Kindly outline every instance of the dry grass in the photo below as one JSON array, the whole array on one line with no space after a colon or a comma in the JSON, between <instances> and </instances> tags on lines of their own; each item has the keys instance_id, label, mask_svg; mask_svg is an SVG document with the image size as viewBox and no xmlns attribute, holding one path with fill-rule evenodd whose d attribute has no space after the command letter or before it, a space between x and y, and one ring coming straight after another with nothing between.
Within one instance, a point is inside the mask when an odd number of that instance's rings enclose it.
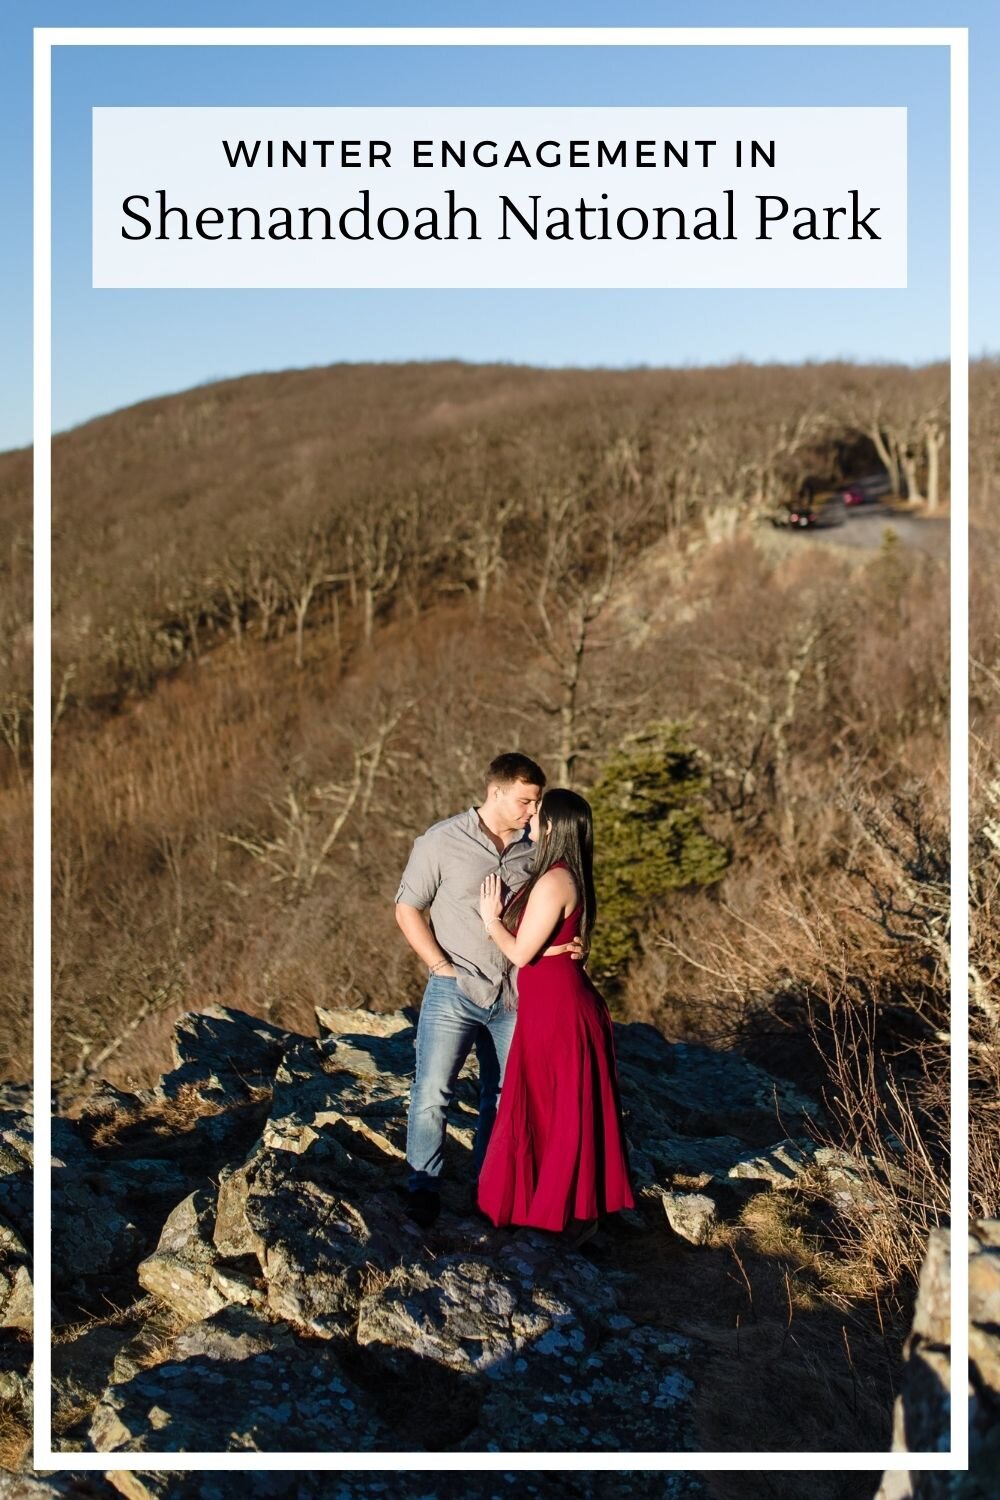
<instances>
[{"instance_id":1,"label":"dry grass","mask_svg":"<svg viewBox=\"0 0 1000 1500\"><path fill-rule=\"evenodd\" d=\"M807 1201L787 1191L760 1194L748 1201L737 1220L717 1228L709 1243L696 1249L684 1245L664 1227L652 1240L647 1236L617 1237L614 1246L604 1249L626 1313L635 1320L690 1336L699 1352L690 1374L696 1388L695 1415L699 1447L705 1451L851 1451L888 1448L899 1349L906 1325L892 1323L866 1289L846 1283ZM795 1489L779 1487L775 1494L794 1496Z\"/></svg>"},{"instance_id":2,"label":"dry grass","mask_svg":"<svg viewBox=\"0 0 1000 1500\"><path fill-rule=\"evenodd\" d=\"M29 1466L32 1447L32 1429L29 1415L19 1401L0 1397L0 1469L16 1473Z\"/></svg>"},{"instance_id":3,"label":"dry grass","mask_svg":"<svg viewBox=\"0 0 1000 1500\"><path fill-rule=\"evenodd\" d=\"M393 1278L393 1273L382 1268L371 1262L366 1262L362 1268L358 1287L359 1295L362 1299L377 1295L389 1285Z\"/></svg>"},{"instance_id":4,"label":"dry grass","mask_svg":"<svg viewBox=\"0 0 1000 1500\"><path fill-rule=\"evenodd\" d=\"M840 1294L845 1290L842 1279L843 1269L823 1247L823 1241L813 1225L806 1202L790 1190L757 1194L742 1208L737 1225L719 1231L713 1243L732 1245L748 1239L759 1254L780 1259L785 1267L785 1282L790 1314L795 1308L812 1309L819 1305L825 1292ZM851 1289L863 1296L864 1287Z\"/></svg>"},{"instance_id":5,"label":"dry grass","mask_svg":"<svg viewBox=\"0 0 1000 1500\"><path fill-rule=\"evenodd\" d=\"M112 719L65 731L56 772L55 931L58 1068L150 1083L162 1066L170 1022L181 1011L212 1001L251 1010L291 1029L311 1031L314 1006L349 1004L381 1009L417 1000L418 975L392 924L391 901L412 833L475 797L482 764L494 749L495 681L489 662L499 621L460 600L380 630L377 649L331 671L332 640L317 631L302 674L295 673L290 640L227 646ZM858 888L843 869L856 843L845 780L877 785L878 767L860 767L849 745L830 753L832 731L866 713L853 649L868 629L865 569L842 614L858 623L849 639L833 633L827 653L798 689L794 725L781 729L794 758L779 797L771 785L766 758L777 718L785 713L788 653L819 598L831 616L848 581L837 564L804 578L799 565L763 563L750 539L735 539L695 553L687 593L703 602L689 618L654 615L655 577L628 593L633 651L595 654L580 691L593 738L580 772L590 776L608 750L662 704L692 719L719 783L713 831L732 842L736 859L719 896L681 896L654 920L644 960L631 975L624 1010L675 1031L678 1014L691 1035L731 1032L783 974L809 959L808 929L828 913L859 928ZM935 765L912 725L941 699L940 640L917 678L904 671L912 706L874 729L870 747L900 780L910 761ZM553 745L545 663L528 655L522 665L525 690L517 734L545 759ZM933 617L946 580L920 563L901 584L907 617ZM704 669L711 641L753 687L752 705L734 693L729 673ZM776 960L748 941L747 922L770 928ZM361 756L361 791L331 844L356 768ZM788 801L796 807L791 841L775 841ZM761 618L759 590L780 593L780 609ZM700 958L700 969L667 952L666 941ZM734 970L724 949L754 961Z\"/></svg>"},{"instance_id":6,"label":"dry grass","mask_svg":"<svg viewBox=\"0 0 1000 1500\"><path fill-rule=\"evenodd\" d=\"M123 1138L138 1129L159 1137L173 1137L191 1130L199 1119L215 1116L225 1111L226 1106L217 1100L206 1096L197 1081L183 1083L174 1097L144 1102L132 1111L117 1103L109 1106L106 1116L88 1114L90 1142L97 1147L106 1148L122 1144ZM258 1096L263 1099L268 1092L260 1089Z\"/></svg>"},{"instance_id":7,"label":"dry grass","mask_svg":"<svg viewBox=\"0 0 1000 1500\"><path fill-rule=\"evenodd\" d=\"M916 1286L930 1231L949 1222L950 1194L947 1148L948 1104L947 1055L939 1044L911 1048L911 1076L901 1077L872 1050L870 1035L861 1034L857 1016L845 1011L836 1027L846 1026L846 1040L832 1063L832 1090L838 1090L837 1130L827 1138L846 1148L859 1181L863 1202L841 1205L830 1231L843 1254L865 1271L874 1289L907 1297ZM924 1076L912 1077L913 1060Z\"/></svg>"},{"instance_id":8,"label":"dry grass","mask_svg":"<svg viewBox=\"0 0 1000 1500\"><path fill-rule=\"evenodd\" d=\"M119 1307L112 1304L109 1312L100 1316L91 1315L72 1323L57 1324L53 1327L52 1340L54 1344L73 1343L83 1334L96 1327L120 1327L141 1322L162 1306L152 1295L145 1295L126 1305Z\"/></svg>"}]
</instances>

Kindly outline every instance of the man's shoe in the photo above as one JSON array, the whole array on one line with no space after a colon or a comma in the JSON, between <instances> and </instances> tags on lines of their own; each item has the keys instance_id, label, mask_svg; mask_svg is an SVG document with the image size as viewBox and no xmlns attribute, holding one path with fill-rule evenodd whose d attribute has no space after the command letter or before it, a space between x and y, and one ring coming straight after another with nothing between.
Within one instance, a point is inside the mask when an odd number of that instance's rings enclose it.
<instances>
[{"instance_id":1,"label":"man's shoe","mask_svg":"<svg viewBox=\"0 0 1000 1500\"><path fill-rule=\"evenodd\" d=\"M428 1189L419 1189L408 1194L407 1216L422 1228L428 1229L435 1223L440 1211L440 1198L439 1194Z\"/></svg>"}]
</instances>

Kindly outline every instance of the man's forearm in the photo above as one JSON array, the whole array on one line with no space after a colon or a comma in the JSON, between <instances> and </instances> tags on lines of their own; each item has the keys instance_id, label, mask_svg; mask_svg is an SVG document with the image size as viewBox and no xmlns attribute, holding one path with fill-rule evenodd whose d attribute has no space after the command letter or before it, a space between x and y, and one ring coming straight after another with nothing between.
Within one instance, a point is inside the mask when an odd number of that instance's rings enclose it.
<instances>
[{"instance_id":1,"label":"man's forearm","mask_svg":"<svg viewBox=\"0 0 1000 1500\"><path fill-rule=\"evenodd\" d=\"M450 965L450 959L438 943L432 931L427 913L401 903L397 903L395 910L397 924L411 948L429 970L445 963Z\"/></svg>"}]
</instances>

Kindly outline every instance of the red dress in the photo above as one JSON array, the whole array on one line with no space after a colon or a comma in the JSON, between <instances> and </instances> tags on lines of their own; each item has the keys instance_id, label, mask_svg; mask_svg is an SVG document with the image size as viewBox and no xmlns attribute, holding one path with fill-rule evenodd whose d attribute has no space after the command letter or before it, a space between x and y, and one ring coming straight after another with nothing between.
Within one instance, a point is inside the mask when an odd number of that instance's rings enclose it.
<instances>
[{"instance_id":1,"label":"red dress","mask_svg":"<svg viewBox=\"0 0 1000 1500\"><path fill-rule=\"evenodd\" d=\"M478 1204L496 1225L514 1223L554 1231L564 1230L572 1219L593 1219L603 1214L634 1206L620 1109L612 1028L606 1005L577 959L561 954L534 960L518 971L518 1016L509 1052L497 1115L479 1179ZM582 906L568 916L546 946L568 943L578 933Z\"/></svg>"}]
</instances>

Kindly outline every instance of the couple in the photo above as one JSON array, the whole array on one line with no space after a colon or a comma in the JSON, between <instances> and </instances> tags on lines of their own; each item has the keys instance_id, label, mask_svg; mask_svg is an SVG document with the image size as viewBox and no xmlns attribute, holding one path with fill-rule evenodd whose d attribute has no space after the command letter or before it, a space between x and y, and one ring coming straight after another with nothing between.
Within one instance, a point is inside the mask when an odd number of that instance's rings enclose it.
<instances>
[{"instance_id":1,"label":"couple","mask_svg":"<svg viewBox=\"0 0 1000 1500\"><path fill-rule=\"evenodd\" d=\"M463 1062L474 1044L479 1062L480 1108L472 1163L478 1175L477 1206L497 1225L520 1224L562 1233L576 1245L594 1233L600 1214L634 1206L618 1094L612 1031L606 1006L581 966L596 914L591 810L585 799L566 789L543 791L546 776L536 762L517 752L497 756L488 769L485 802L435 825L416 840L396 897L396 923L429 972L416 1034L416 1066L407 1129L410 1214L425 1229L437 1218L447 1109Z\"/></svg>"}]
</instances>

